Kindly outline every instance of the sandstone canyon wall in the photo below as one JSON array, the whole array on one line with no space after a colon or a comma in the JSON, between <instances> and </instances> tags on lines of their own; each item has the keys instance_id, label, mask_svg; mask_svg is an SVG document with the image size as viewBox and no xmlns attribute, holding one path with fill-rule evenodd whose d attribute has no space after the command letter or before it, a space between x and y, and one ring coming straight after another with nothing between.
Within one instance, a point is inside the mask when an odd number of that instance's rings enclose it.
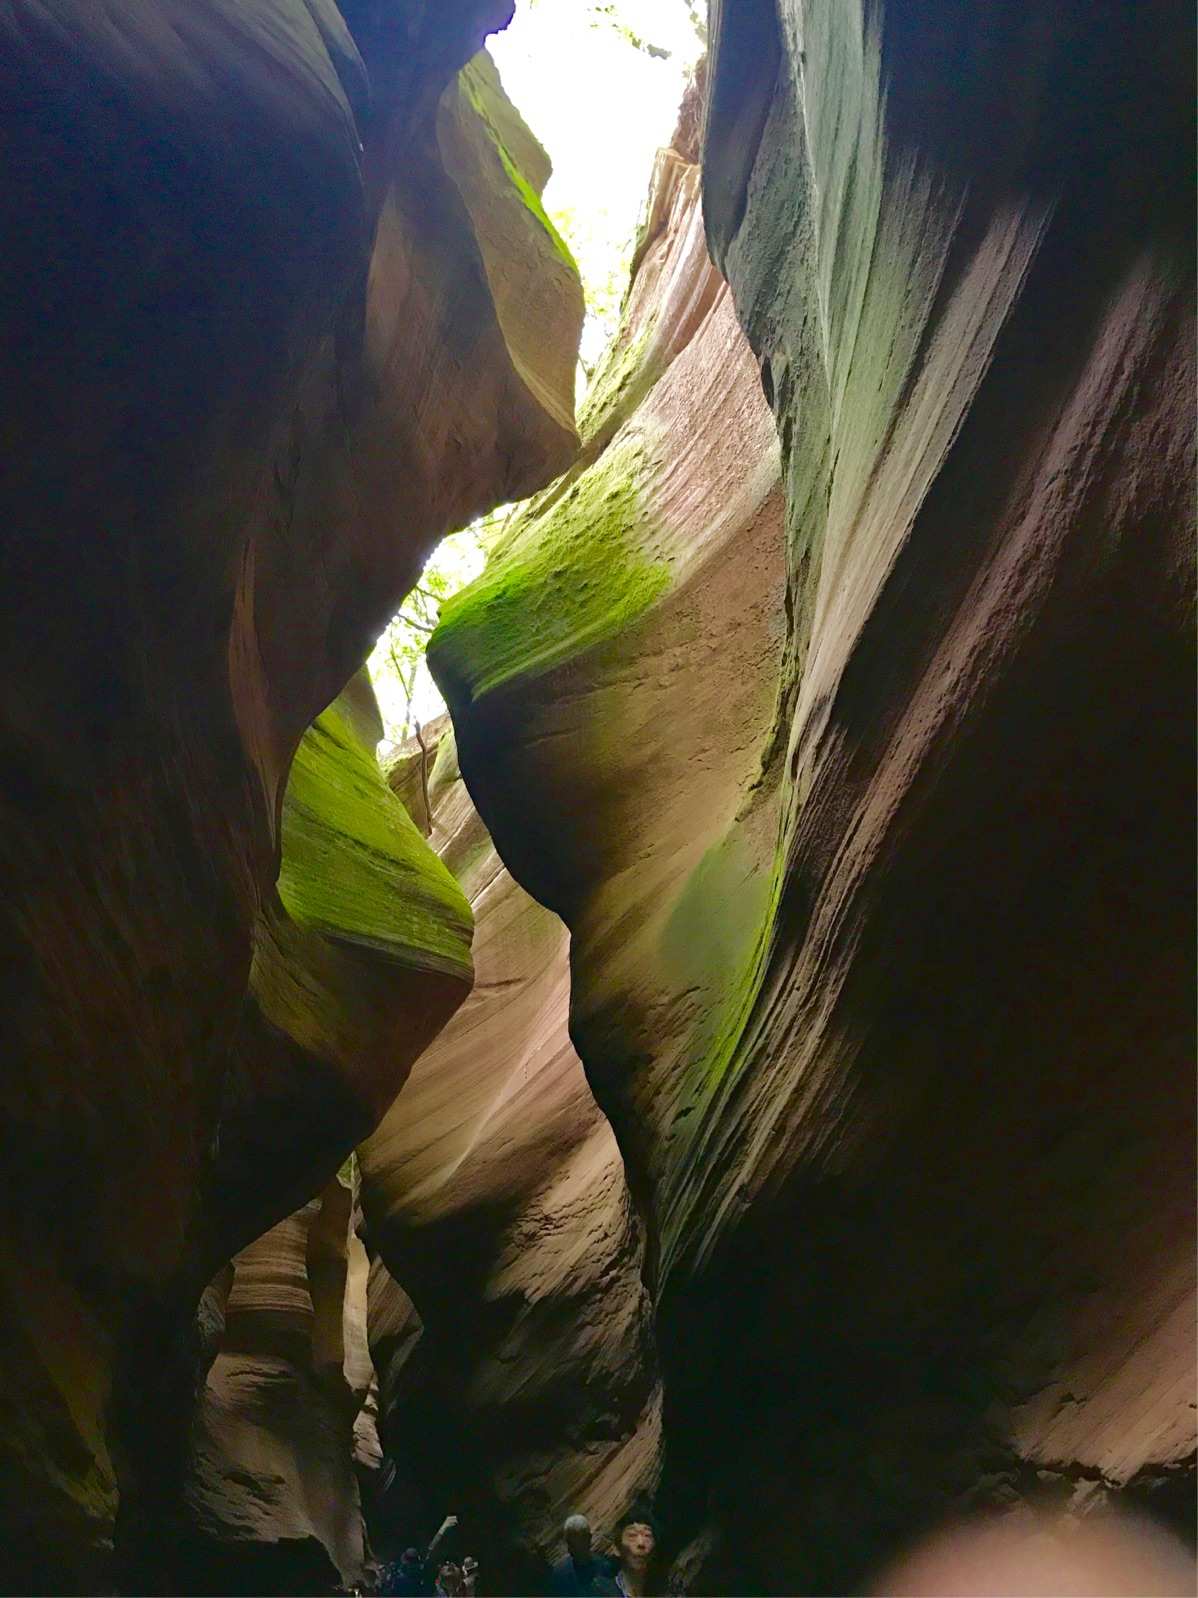
<instances>
[{"instance_id":1,"label":"sandstone canyon wall","mask_svg":"<svg viewBox=\"0 0 1198 1598\"><path fill-rule=\"evenodd\" d=\"M382 1506L396 1471L417 1515L466 1511L501 1582L521 1587L567 1507L604 1521L656 1485L670 1549L703 1591L856 1591L888 1551L952 1509L1056 1494L1078 1511L1114 1495L1192 1517L1195 1447L1192 715L1193 53L1179 6L892 0L712 0L709 66L655 172L620 329L574 425L572 390L582 300L572 261L539 205L549 166L478 49L511 12L500 0L19 0L0 11L1 183L11 227L0 260L6 471L0 484L0 915L5 948L0 1255L0 1583L14 1590L326 1590L368 1569L354 1464ZM384 778L362 658L440 535L493 505L526 496L479 582L448 605L429 654L455 724Z\"/></svg>"},{"instance_id":2,"label":"sandstone canyon wall","mask_svg":"<svg viewBox=\"0 0 1198 1598\"><path fill-rule=\"evenodd\" d=\"M485 1554L487 1582L512 1591L536 1590L542 1573L530 1555L554 1556L561 1520L581 1503L600 1525L612 1525L636 1491L655 1485L660 1417L648 1298L642 1281L642 1238L611 1127L596 1106L567 1031L569 995L568 936L560 921L519 888L499 859L462 783L450 729L425 729L426 757L411 746L392 771L392 781L416 816L423 812L420 764L427 758L432 847L462 884L475 917L475 983L470 997L413 1069L402 1095L359 1151L366 1238L417 1308L423 1333L417 1357L392 1326L395 1291L384 1270L372 1276L370 1322L382 1393L381 1432L390 1456L408 1470L432 1529L450 1508L461 1515L475 1553ZM407 1366L402 1383L391 1363Z\"/></svg>"},{"instance_id":3,"label":"sandstone canyon wall","mask_svg":"<svg viewBox=\"0 0 1198 1598\"><path fill-rule=\"evenodd\" d=\"M357 1153L363 1209L356 1218L373 1256L368 1285L349 1270L349 1254L365 1265L361 1241L347 1229L354 1194L340 1181L242 1251L209 1289L207 1308L223 1315L192 1430L185 1490L185 1528L171 1573L181 1591L313 1591L361 1581L372 1559L391 1559L450 1508L459 1514L494 1590L538 1590L565 1516L582 1502L600 1527L611 1526L638 1491L652 1491L659 1471L660 1405L640 1229L611 1127L597 1107L568 1034L568 937L560 921L521 890L501 863L461 780L447 717L395 761L389 783L467 895L474 920L474 987L466 1003L415 1065L398 1099ZM375 1547L365 1545L353 1464L376 1367L380 1436L368 1461L367 1510ZM284 836L309 778L311 747L345 708L345 695L302 742L289 786ZM338 854L319 882L337 882L360 908L373 902L346 867L345 831L328 836ZM392 902L410 912L417 897L384 883Z\"/></svg>"},{"instance_id":4,"label":"sandstone canyon wall","mask_svg":"<svg viewBox=\"0 0 1198 1598\"><path fill-rule=\"evenodd\" d=\"M379 1129L359 1145L364 1236L372 1253L368 1321L386 1463L367 1491L376 1555L390 1558L449 1509L461 1514L491 1582L511 1592L536 1588L567 1512L584 1505L600 1532L659 1477L661 1406L641 1223L610 1124L598 1109L566 1027L570 1001L569 937L559 918L520 888L498 855L461 779L453 735L444 722L425 729L390 769L390 785L466 895L474 920L474 987L468 1000L419 1059ZM674 147L661 153L651 186L624 327L587 401L578 463L510 524L509 541L535 536L543 517L561 521L560 567L544 560L512 595L484 597L509 623L505 644L553 645L562 630L551 606L563 594L582 599L581 629L611 632L603 607L613 562L630 557L633 592L646 595L649 658L665 665L663 684L637 659L618 703L634 722L624 753L615 742L612 805L659 807L655 833L674 872L696 862L731 819L737 835L731 869L753 877L751 846L776 828L778 783L763 772L761 742L772 730L783 629L782 497L773 425L727 289L707 257L700 207L696 91L688 99ZM275 1515L248 1529L220 1510L219 1482L236 1474L238 1451L228 1425L198 1459L192 1500L226 1546L269 1539ZM546 681L551 730L571 749L599 715L587 698L572 704L569 675ZM695 666L733 615L739 618L734 692L722 675L697 697ZM655 752L645 733L657 723L691 734L689 765L648 790ZM553 824L583 839L598 819L584 794L563 798ZM654 568L629 551L626 519L634 509L654 537ZM592 538L579 584L569 534L582 508ZM223 1367L216 1367L200 1416L228 1414ZM297 788L318 725L301 747L288 799ZM724 997L711 988L690 994L692 1013ZM679 925L675 945L684 960L692 932ZM332 1526L316 1537L336 1564ZM723 951L734 947L726 930L711 931ZM503 740L506 730L492 721L485 735Z\"/></svg>"},{"instance_id":5,"label":"sandstone canyon wall","mask_svg":"<svg viewBox=\"0 0 1198 1598\"><path fill-rule=\"evenodd\" d=\"M454 716L463 773L505 863L571 929L571 1034L619 1140L643 1220L664 1390L664 1506L704 1590L851 1591L884 1553L954 1507L1058 1494L1076 1506L1117 1493L1192 1514L1195 1435L1192 840L1192 52L1180 7L1037 6L755 0L713 7L702 177L707 242L729 284L650 225L616 351L582 414L579 463L517 519L480 582L449 606L429 654ZM643 314L654 269L662 269L663 307ZM762 395L782 445L780 491ZM677 195L695 178L676 149Z\"/></svg>"},{"instance_id":6,"label":"sandstone canyon wall","mask_svg":"<svg viewBox=\"0 0 1198 1598\"><path fill-rule=\"evenodd\" d=\"M352 1164L318 1196L237 1254L211 1291L219 1297L218 1347L193 1419L185 1500L187 1533L176 1546L173 1572L175 1589L186 1592L326 1591L363 1582L367 1557L354 1464L354 1441L374 1372L366 1344L366 1257L355 1232Z\"/></svg>"},{"instance_id":7,"label":"sandstone canyon wall","mask_svg":"<svg viewBox=\"0 0 1198 1598\"><path fill-rule=\"evenodd\" d=\"M574 265L538 205L549 164L506 102L480 43L511 14L501 0L378 6L366 0L17 1L0 15L6 245L0 263L6 471L0 493L0 733L4 970L3 1225L0 1229L0 1511L4 1516L3 1581L15 1590L95 1588L111 1581L114 1527L127 1585L164 1583L192 1389L203 1364L191 1317L204 1284L231 1255L319 1191L391 1101L413 1059L470 989L469 909L381 783L348 701L328 710L442 532L547 482L573 457L573 368L583 305Z\"/></svg>"}]
</instances>

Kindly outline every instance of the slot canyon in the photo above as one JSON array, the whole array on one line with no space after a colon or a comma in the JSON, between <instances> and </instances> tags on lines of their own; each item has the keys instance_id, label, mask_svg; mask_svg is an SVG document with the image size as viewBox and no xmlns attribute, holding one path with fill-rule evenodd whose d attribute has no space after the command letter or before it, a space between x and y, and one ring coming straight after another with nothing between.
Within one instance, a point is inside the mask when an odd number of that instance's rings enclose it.
<instances>
[{"instance_id":1,"label":"slot canyon","mask_svg":"<svg viewBox=\"0 0 1198 1598\"><path fill-rule=\"evenodd\" d=\"M0 476L0 920L4 929L0 1290L0 1591L47 1593L373 1593L381 1572L455 1513L484 1593L541 1593L572 1512L604 1530L651 1503L662 1592L867 1593L907 1548L952 1522L1136 1526L1192 1552L1196 1479L1194 940L1194 26L1176 0L709 0L704 53L650 174L616 333L575 399L584 298L576 262L542 202L552 165L486 49L513 0L7 0L0 8L4 468ZM507 506L481 575L446 600L426 654L447 711L389 754L366 660L441 539Z\"/></svg>"}]
</instances>

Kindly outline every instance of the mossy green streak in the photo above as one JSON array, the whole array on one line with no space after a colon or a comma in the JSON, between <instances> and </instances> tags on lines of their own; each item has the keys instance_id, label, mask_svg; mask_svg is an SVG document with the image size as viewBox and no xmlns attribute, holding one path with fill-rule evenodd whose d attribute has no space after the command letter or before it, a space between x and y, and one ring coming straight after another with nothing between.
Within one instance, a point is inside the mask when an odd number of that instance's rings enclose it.
<instances>
[{"instance_id":1,"label":"mossy green streak","mask_svg":"<svg viewBox=\"0 0 1198 1598\"><path fill-rule=\"evenodd\" d=\"M371 948L388 957L419 968L470 975L472 915L456 881L428 845L398 799L387 789L372 753L359 740L337 703L323 712L302 740L291 772L283 813L283 854L279 882L279 894L293 921L337 940Z\"/></svg>"},{"instance_id":2,"label":"mossy green streak","mask_svg":"<svg viewBox=\"0 0 1198 1598\"><path fill-rule=\"evenodd\" d=\"M545 211L540 198L512 155L500 131L493 101L494 90L476 58L459 72L458 82L469 103L484 125L500 157L506 174L528 209L542 225L557 251L576 275L578 269L571 252Z\"/></svg>"},{"instance_id":3,"label":"mossy green streak","mask_svg":"<svg viewBox=\"0 0 1198 1598\"><path fill-rule=\"evenodd\" d=\"M641 443L620 439L542 515L521 522L494 552L482 577L447 603L430 648L430 662L439 681L448 683L452 703L461 692L475 699L515 676L534 677L629 626L670 585L669 566L642 553L652 531L635 484L645 476Z\"/></svg>"}]
</instances>

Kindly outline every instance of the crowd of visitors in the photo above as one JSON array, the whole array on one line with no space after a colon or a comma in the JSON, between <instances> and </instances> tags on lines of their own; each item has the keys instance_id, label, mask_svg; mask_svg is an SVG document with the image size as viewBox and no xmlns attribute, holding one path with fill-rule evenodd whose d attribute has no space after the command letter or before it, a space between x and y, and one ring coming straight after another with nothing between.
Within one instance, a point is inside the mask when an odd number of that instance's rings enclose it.
<instances>
[{"instance_id":1,"label":"crowd of visitors","mask_svg":"<svg viewBox=\"0 0 1198 1598\"><path fill-rule=\"evenodd\" d=\"M449 1515L445 1519L423 1554L415 1547L408 1547L397 1562L382 1569L379 1590L380 1595L391 1595L395 1598L475 1598L478 1562L471 1554L458 1561L453 1559L439 1560L439 1553L448 1536L458 1525L457 1516Z\"/></svg>"},{"instance_id":2,"label":"crowd of visitors","mask_svg":"<svg viewBox=\"0 0 1198 1598\"><path fill-rule=\"evenodd\" d=\"M552 1598L646 1598L667 1591L655 1566L659 1535L651 1511L639 1504L619 1522L613 1539L596 1540L587 1517L573 1513L563 1525L566 1554L548 1572L544 1590ZM443 1557L450 1534L459 1526L456 1515L447 1517L424 1552L410 1546L398 1560L382 1569L378 1591L383 1598L475 1598L480 1563L471 1555L458 1558Z\"/></svg>"}]
</instances>

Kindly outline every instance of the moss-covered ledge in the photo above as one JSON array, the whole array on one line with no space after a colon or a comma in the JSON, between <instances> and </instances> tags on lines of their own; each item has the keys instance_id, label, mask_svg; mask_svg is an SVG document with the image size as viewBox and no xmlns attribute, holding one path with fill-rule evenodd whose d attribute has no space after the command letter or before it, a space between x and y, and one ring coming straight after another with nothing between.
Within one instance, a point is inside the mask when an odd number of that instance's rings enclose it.
<instances>
[{"instance_id":1,"label":"moss-covered ledge","mask_svg":"<svg viewBox=\"0 0 1198 1598\"><path fill-rule=\"evenodd\" d=\"M299 927L405 965L471 980L472 912L456 881L428 845L401 802L387 786L372 751L364 744L341 698L320 715L302 741L291 772L283 809L283 852L278 887L283 906Z\"/></svg>"},{"instance_id":2,"label":"moss-covered ledge","mask_svg":"<svg viewBox=\"0 0 1198 1598\"><path fill-rule=\"evenodd\" d=\"M370 691L363 674L314 722L297 750L284 802L279 890L264 906L255 925L250 991L238 1041L238 1070L227 1087L209 1207L213 1217L209 1251L217 1263L309 1197L312 1180L332 1176L351 1147L370 1132L401 1090L413 1063L471 991L473 915L455 879L430 848L378 767L361 714L361 697Z\"/></svg>"}]
</instances>

